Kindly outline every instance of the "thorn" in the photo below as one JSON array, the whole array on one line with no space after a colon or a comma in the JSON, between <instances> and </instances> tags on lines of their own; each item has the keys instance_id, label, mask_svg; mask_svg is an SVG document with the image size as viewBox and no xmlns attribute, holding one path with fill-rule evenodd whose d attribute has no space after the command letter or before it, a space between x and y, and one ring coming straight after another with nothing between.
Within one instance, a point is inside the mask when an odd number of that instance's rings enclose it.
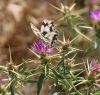
<instances>
[{"instance_id":1,"label":"thorn","mask_svg":"<svg viewBox=\"0 0 100 95\"><path fill-rule=\"evenodd\" d=\"M36 53L32 50L28 48L31 52L35 54L38 58L41 58L41 56Z\"/></svg>"},{"instance_id":2,"label":"thorn","mask_svg":"<svg viewBox=\"0 0 100 95\"><path fill-rule=\"evenodd\" d=\"M60 11L60 12L64 12L62 10L55 6L51 4L49 5L56 9Z\"/></svg>"},{"instance_id":3,"label":"thorn","mask_svg":"<svg viewBox=\"0 0 100 95\"><path fill-rule=\"evenodd\" d=\"M88 69L87 71L86 65L84 61L83 59L83 61L86 73L88 76Z\"/></svg>"},{"instance_id":4,"label":"thorn","mask_svg":"<svg viewBox=\"0 0 100 95\"><path fill-rule=\"evenodd\" d=\"M75 37L75 38L70 41L71 43L76 39L80 36L79 35Z\"/></svg>"},{"instance_id":5,"label":"thorn","mask_svg":"<svg viewBox=\"0 0 100 95\"><path fill-rule=\"evenodd\" d=\"M10 64L12 64L12 60L11 53L10 46L8 45L9 46L9 50L10 60Z\"/></svg>"},{"instance_id":6,"label":"thorn","mask_svg":"<svg viewBox=\"0 0 100 95\"><path fill-rule=\"evenodd\" d=\"M64 44L66 41L65 36L63 31L63 40Z\"/></svg>"}]
</instances>

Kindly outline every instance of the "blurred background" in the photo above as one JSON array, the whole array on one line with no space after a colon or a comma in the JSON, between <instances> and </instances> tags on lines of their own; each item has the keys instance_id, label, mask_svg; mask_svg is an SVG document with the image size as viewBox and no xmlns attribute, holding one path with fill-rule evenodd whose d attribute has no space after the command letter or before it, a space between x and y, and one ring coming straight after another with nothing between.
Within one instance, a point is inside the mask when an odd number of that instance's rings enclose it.
<instances>
[{"instance_id":1,"label":"blurred background","mask_svg":"<svg viewBox=\"0 0 100 95\"><path fill-rule=\"evenodd\" d=\"M89 0L68 0L0 0L0 65L6 65L6 62L9 62L9 45L10 47L13 61L15 64L19 64L22 62L22 58L26 60L29 59L35 59L36 57L27 49L31 47L36 38L36 37L33 33L30 27L30 22L32 22L36 27L40 29L41 24L44 19L53 19L54 17L55 23L55 24L59 23L61 23L57 21L61 15L61 13L57 10L50 6L50 4L51 4L59 8L61 8L61 4L60 3L67 6L71 6L74 1L76 4L75 8L72 10L82 16L85 20L84 21L89 24L88 25L92 26L89 19L89 10L98 8L99 7L95 5L98 3L93 2L97 0ZM26 86L21 89L24 95L36 95L36 85L30 84L26 84ZM59 35L59 39L62 39L62 32L66 32L66 37L69 37L71 34L71 32L65 28L57 28L57 29L61 35L60 37ZM47 80L44 84L41 93L41 95L47 95L47 89L50 83L52 83L51 81ZM84 39L81 37L79 37L75 43L82 49L83 42L84 43L86 43L86 39ZM83 29L82 31L84 32L85 30L85 34L91 38L92 38L94 34L94 30L87 30ZM27 65L29 69L30 68L35 68L36 63L32 62ZM94 52L92 56L91 54L88 56L91 56L91 60L94 56L98 58L98 57L94 55ZM82 57L80 60L80 53L79 52L78 61L82 60ZM55 90L58 90L61 88L59 87L56 89L55 87ZM70 35L67 34L69 33Z\"/></svg>"}]
</instances>

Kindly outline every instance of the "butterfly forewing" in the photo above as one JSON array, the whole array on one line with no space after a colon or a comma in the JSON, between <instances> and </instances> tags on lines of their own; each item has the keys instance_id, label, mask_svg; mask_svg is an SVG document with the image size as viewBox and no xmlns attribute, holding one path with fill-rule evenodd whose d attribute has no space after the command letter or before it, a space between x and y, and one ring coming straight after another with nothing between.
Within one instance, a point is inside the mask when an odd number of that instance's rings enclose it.
<instances>
[{"instance_id":1,"label":"butterfly forewing","mask_svg":"<svg viewBox=\"0 0 100 95\"><path fill-rule=\"evenodd\" d=\"M44 34L46 34L44 32L48 33L53 32L54 28L54 20L48 20L44 19L41 27L41 33Z\"/></svg>"},{"instance_id":2,"label":"butterfly forewing","mask_svg":"<svg viewBox=\"0 0 100 95\"><path fill-rule=\"evenodd\" d=\"M31 29L32 29L34 34L38 37L41 38L41 32L31 23L30 22Z\"/></svg>"}]
</instances>

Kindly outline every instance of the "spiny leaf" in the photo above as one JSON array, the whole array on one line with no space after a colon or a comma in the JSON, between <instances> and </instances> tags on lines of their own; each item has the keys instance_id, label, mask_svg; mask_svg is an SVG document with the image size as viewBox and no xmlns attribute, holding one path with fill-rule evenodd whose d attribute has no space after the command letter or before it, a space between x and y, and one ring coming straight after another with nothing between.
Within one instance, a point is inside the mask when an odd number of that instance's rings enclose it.
<instances>
[{"instance_id":1,"label":"spiny leaf","mask_svg":"<svg viewBox=\"0 0 100 95\"><path fill-rule=\"evenodd\" d=\"M64 79L64 77L60 75L60 74L55 71L55 69L51 68L50 68L57 78L62 79Z\"/></svg>"},{"instance_id":2,"label":"spiny leaf","mask_svg":"<svg viewBox=\"0 0 100 95\"><path fill-rule=\"evenodd\" d=\"M64 55L63 55L61 60L60 61L57 65L57 67L64 63Z\"/></svg>"},{"instance_id":3,"label":"spiny leaf","mask_svg":"<svg viewBox=\"0 0 100 95\"><path fill-rule=\"evenodd\" d=\"M35 80L26 80L23 82L32 83L37 83L39 81Z\"/></svg>"},{"instance_id":4,"label":"spiny leaf","mask_svg":"<svg viewBox=\"0 0 100 95\"><path fill-rule=\"evenodd\" d=\"M2 66L0 66L0 71L7 72L8 72L6 68Z\"/></svg>"},{"instance_id":5,"label":"spiny leaf","mask_svg":"<svg viewBox=\"0 0 100 95\"><path fill-rule=\"evenodd\" d=\"M20 95L24 95L19 91L16 92Z\"/></svg>"},{"instance_id":6,"label":"spiny leaf","mask_svg":"<svg viewBox=\"0 0 100 95\"><path fill-rule=\"evenodd\" d=\"M13 88L14 82L16 80L13 79L10 85L10 89L11 95L14 95L14 86Z\"/></svg>"},{"instance_id":7,"label":"spiny leaf","mask_svg":"<svg viewBox=\"0 0 100 95\"><path fill-rule=\"evenodd\" d=\"M39 77L37 85L37 95L39 95L41 90L42 86L45 76L45 74L43 74Z\"/></svg>"},{"instance_id":8,"label":"spiny leaf","mask_svg":"<svg viewBox=\"0 0 100 95\"><path fill-rule=\"evenodd\" d=\"M52 89L57 85L55 83L49 87L48 92L49 93L50 93Z\"/></svg>"},{"instance_id":9,"label":"spiny leaf","mask_svg":"<svg viewBox=\"0 0 100 95\"><path fill-rule=\"evenodd\" d=\"M23 59L22 58L23 62L23 67L20 71L21 74L23 74L26 69L26 61Z\"/></svg>"},{"instance_id":10,"label":"spiny leaf","mask_svg":"<svg viewBox=\"0 0 100 95\"><path fill-rule=\"evenodd\" d=\"M62 92L56 92L52 95L58 95Z\"/></svg>"}]
</instances>

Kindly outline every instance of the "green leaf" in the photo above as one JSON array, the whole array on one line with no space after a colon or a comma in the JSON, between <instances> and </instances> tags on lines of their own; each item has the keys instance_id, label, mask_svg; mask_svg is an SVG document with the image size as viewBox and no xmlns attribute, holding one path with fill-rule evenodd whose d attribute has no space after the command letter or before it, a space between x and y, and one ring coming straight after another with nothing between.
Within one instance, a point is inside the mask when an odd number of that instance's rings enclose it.
<instances>
[{"instance_id":1,"label":"green leaf","mask_svg":"<svg viewBox=\"0 0 100 95\"><path fill-rule=\"evenodd\" d=\"M62 73L65 74L66 70L65 72L65 67L64 60L65 56L63 54L62 57L60 61L57 65L57 67L61 65L63 70Z\"/></svg>"},{"instance_id":2,"label":"green leaf","mask_svg":"<svg viewBox=\"0 0 100 95\"><path fill-rule=\"evenodd\" d=\"M92 95L100 95L100 91L97 92Z\"/></svg>"},{"instance_id":3,"label":"green leaf","mask_svg":"<svg viewBox=\"0 0 100 95\"><path fill-rule=\"evenodd\" d=\"M80 16L75 15L73 16L72 17L72 21L78 20L82 20L84 19Z\"/></svg>"},{"instance_id":4,"label":"green leaf","mask_svg":"<svg viewBox=\"0 0 100 95\"><path fill-rule=\"evenodd\" d=\"M56 77L60 79L66 79L54 70L56 69L50 68Z\"/></svg>"},{"instance_id":5,"label":"green leaf","mask_svg":"<svg viewBox=\"0 0 100 95\"><path fill-rule=\"evenodd\" d=\"M71 95L78 95L77 92L73 92L71 93L69 94Z\"/></svg>"},{"instance_id":6,"label":"green leaf","mask_svg":"<svg viewBox=\"0 0 100 95\"><path fill-rule=\"evenodd\" d=\"M64 63L64 59L62 64L63 70L63 74L67 73L66 72L66 68Z\"/></svg>"},{"instance_id":7,"label":"green leaf","mask_svg":"<svg viewBox=\"0 0 100 95\"><path fill-rule=\"evenodd\" d=\"M63 17L58 20L59 21L65 21L65 17Z\"/></svg>"},{"instance_id":8,"label":"green leaf","mask_svg":"<svg viewBox=\"0 0 100 95\"><path fill-rule=\"evenodd\" d=\"M90 39L78 30L76 26L73 27L76 32L85 38L91 42L93 41Z\"/></svg>"},{"instance_id":9,"label":"green leaf","mask_svg":"<svg viewBox=\"0 0 100 95\"><path fill-rule=\"evenodd\" d=\"M87 49L84 53L84 57L86 57L87 54L95 48L92 46L88 48Z\"/></svg>"},{"instance_id":10,"label":"green leaf","mask_svg":"<svg viewBox=\"0 0 100 95\"><path fill-rule=\"evenodd\" d=\"M79 23L75 25L75 27L84 26L86 26L86 23Z\"/></svg>"},{"instance_id":11,"label":"green leaf","mask_svg":"<svg viewBox=\"0 0 100 95\"><path fill-rule=\"evenodd\" d=\"M37 72L41 71L42 67L37 67L39 68L28 70L26 69L24 72L24 73L27 77L28 78L35 75Z\"/></svg>"},{"instance_id":12,"label":"green leaf","mask_svg":"<svg viewBox=\"0 0 100 95\"><path fill-rule=\"evenodd\" d=\"M56 85L55 83L49 87L48 92L49 94L53 88L57 86Z\"/></svg>"},{"instance_id":13,"label":"green leaf","mask_svg":"<svg viewBox=\"0 0 100 95\"><path fill-rule=\"evenodd\" d=\"M73 70L72 73L79 73L83 71L83 69L75 69L77 70Z\"/></svg>"},{"instance_id":14,"label":"green leaf","mask_svg":"<svg viewBox=\"0 0 100 95\"><path fill-rule=\"evenodd\" d=\"M78 77L75 79L80 80L84 80L84 77Z\"/></svg>"},{"instance_id":15,"label":"green leaf","mask_svg":"<svg viewBox=\"0 0 100 95\"><path fill-rule=\"evenodd\" d=\"M6 68L4 66L0 66L0 71L7 72L8 72Z\"/></svg>"},{"instance_id":16,"label":"green leaf","mask_svg":"<svg viewBox=\"0 0 100 95\"><path fill-rule=\"evenodd\" d=\"M35 80L26 80L23 82L30 83L37 83L39 81Z\"/></svg>"},{"instance_id":17,"label":"green leaf","mask_svg":"<svg viewBox=\"0 0 100 95\"><path fill-rule=\"evenodd\" d=\"M56 92L52 95L58 95L62 92Z\"/></svg>"},{"instance_id":18,"label":"green leaf","mask_svg":"<svg viewBox=\"0 0 100 95\"><path fill-rule=\"evenodd\" d=\"M39 95L41 90L42 86L45 76L45 74L41 74L41 75L38 80L37 87L37 95Z\"/></svg>"},{"instance_id":19,"label":"green leaf","mask_svg":"<svg viewBox=\"0 0 100 95\"><path fill-rule=\"evenodd\" d=\"M56 24L55 27L68 27L68 25L64 24Z\"/></svg>"},{"instance_id":20,"label":"green leaf","mask_svg":"<svg viewBox=\"0 0 100 95\"><path fill-rule=\"evenodd\" d=\"M10 89L9 89L11 93L11 95L14 95L14 86L13 88L14 82L16 80L13 79L10 85Z\"/></svg>"},{"instance_id":21,"label":"green leaf","mask_svg":"<svg viewBox=\"0 0 100 95\"><path fill-rule=\"evenodd\" d=\"M20 91L16 91L19 95L23 95Z\"/></svg>"},{"instance_id":22,"label":"green leaf","mask_svg":"<svg viewBox=\"0 0 100 95\"><path fill-rule=\"evenodd\" d=\"M25 72L26 68L26 61L23 59L22 58L23 63L23 67L20 71L21 75L22 74Z\"/></svg>"},{"instance_id":23,"label":"green leaf","mask_svg":"<svg viewBox=\"0 0 100 95\"><path fill-rule=\"evenodd\" d=\"M60 61L57 65L57 67L63 64L64 62L64 55L63 55Z\"/></svg>"},{"instance_id":24,"label":"green leaf","mask_svg":"<svg viewBox=\"0 0 100 95\"><path fill-rule=\"evenodd\" d=\"M58 87L58 79L55 75L54 77L54 81Z\"/></svg>"},{"instance_id":25,"label":"green leaf","mask_svg":"<svg viewBox=\"0 0 100 95\"><path fill-rule=\"evenodd\" d=\"M100 33L100 29L96 28L95 29L97 33Z\"/></svg>"}]
</instances>

